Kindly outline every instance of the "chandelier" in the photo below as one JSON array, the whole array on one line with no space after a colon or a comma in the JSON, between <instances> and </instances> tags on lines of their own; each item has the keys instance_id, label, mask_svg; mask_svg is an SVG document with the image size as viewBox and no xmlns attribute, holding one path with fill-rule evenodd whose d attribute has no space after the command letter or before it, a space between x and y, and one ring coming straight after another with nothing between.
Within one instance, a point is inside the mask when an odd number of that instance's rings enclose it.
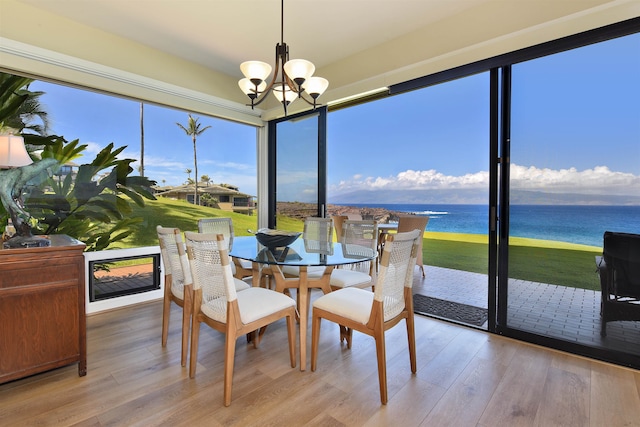
<instances>
[{"instance_id":1,"label":"chandelier","mask_svg":"<svg viewBox=\"0 0 640 427\"><path fill-rule=\"evenodd\" d=\"M260 61L246 61L241 64L240 68L245 77L238 82L239 88L250 98L252 109L264 101L270 90L284 107L285 117L287 113L287 105L299 98L316 108L317 104L317 99L327 89L329 82L324 78L312 76L315 70L314 64L304 59L289 59L289 48L283 40L284 26L284 0L281 0L281 41L276 45L275 60L275 68L273 80L267 84L267 80L273 68L268 64Z\"/></svg>"}]
</instances>

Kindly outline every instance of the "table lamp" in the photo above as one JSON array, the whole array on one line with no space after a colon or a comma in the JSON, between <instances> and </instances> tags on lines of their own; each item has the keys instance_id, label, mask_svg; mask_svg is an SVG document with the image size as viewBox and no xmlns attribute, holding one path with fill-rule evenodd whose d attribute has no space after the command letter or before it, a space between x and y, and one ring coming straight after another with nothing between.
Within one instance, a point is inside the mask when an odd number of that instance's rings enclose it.
<instances>
[{"instance_id":1,"label":"table lamp","mask_svg":"<svg viewBox=\"0 0 640 427\"><path fill-rule=\"evenodd\" d=\"M23 189L31 180L39 175L48 168L59 163L54 159L43 159L34 163L26 150L23 137L12 133L0 134L0 199L5 209L10 216L16 231L15 235L3 244L8 248L49 246L50 242L48 239L32 235L30 221L32 217L24 208L22 197Z\"/></svg>"}]
</instances>

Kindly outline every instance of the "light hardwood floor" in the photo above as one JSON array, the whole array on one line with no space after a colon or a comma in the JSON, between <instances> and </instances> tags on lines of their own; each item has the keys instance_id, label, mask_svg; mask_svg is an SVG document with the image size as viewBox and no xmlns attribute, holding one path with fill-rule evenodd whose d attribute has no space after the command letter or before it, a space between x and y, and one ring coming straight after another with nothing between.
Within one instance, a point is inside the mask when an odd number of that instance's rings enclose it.
<instances>
[{"instance_id":1,"label":"light hardwood floor","mask_svg":"<svg viewBox=\"0 0 640 427\"><path fill-rule=\"evenodd\" d=\"M479 331L416 315L418 372L414 376L410 371L404 322L387 333L387 353L389 404L380 405L374 344L371 338L355 333L351 351L339 343L337 326L323 322L317 372L290 368L286 346L286 328L283 320L268 329L258 350L239 338L237 346L232 402L230 408L222 405L223 357L223 336L207 327L201 329L199 360L196 379L188 379L188 369L180 366L180 309L173 305L168 347L161 348L161 302L155 302L91 316L88 320L88 375L78 378L76 364L0 386L0 426L36 425L41 426L217 426L230 425L253 426L362 426L640 426L640 372L562 353Z\"/></svg>"}]
</instances>

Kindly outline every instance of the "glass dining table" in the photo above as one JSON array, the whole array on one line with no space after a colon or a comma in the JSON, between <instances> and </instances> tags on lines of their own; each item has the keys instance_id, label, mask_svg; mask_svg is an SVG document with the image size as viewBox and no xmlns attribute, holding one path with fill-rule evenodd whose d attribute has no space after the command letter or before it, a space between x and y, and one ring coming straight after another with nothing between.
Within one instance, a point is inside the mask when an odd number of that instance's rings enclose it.
<instances>
[{"instance_id":1,"label":"glass dining table","mask_svg":"<svg viewBox=\"0 0 640 427\"><path fill-rule=\"evenodd\" d=\"M287 247L269 249L260 244L254 236L242 236L234 238L230 255L234 257L252 262L252 280L253 286L260 286L262 275L268 275L274 278L277 292L283 292L287 289L296 288L297 292L299 319L300 371L306 370L306 355L310 289L319 288L325 293L331 292L330 281L331 273L335 267L376 259L377 253L369 248L356 245L349 245L321 242L299 238ZM292 266L297 274L293 277L284 273Z\"/></svg>"}]
</instances>

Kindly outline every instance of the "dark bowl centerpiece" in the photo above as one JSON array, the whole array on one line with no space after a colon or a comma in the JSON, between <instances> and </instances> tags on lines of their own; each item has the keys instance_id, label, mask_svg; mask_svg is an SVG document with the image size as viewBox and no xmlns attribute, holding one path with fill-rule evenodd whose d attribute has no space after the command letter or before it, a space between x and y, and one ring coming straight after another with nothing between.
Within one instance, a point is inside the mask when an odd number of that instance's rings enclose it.
<instances>
[{"instance_id":1,"label":"dark bowl centerpiece","mask_svg":"<svg viewBox=\"0 0 640 427\"><path fill-rule=\"evenodd\" d=\"M302 233L300 232L295 232L263 228L256 231L256 238L260 244L270 249L285 247L293 243Z\"/></svg>"}]
</instances>

